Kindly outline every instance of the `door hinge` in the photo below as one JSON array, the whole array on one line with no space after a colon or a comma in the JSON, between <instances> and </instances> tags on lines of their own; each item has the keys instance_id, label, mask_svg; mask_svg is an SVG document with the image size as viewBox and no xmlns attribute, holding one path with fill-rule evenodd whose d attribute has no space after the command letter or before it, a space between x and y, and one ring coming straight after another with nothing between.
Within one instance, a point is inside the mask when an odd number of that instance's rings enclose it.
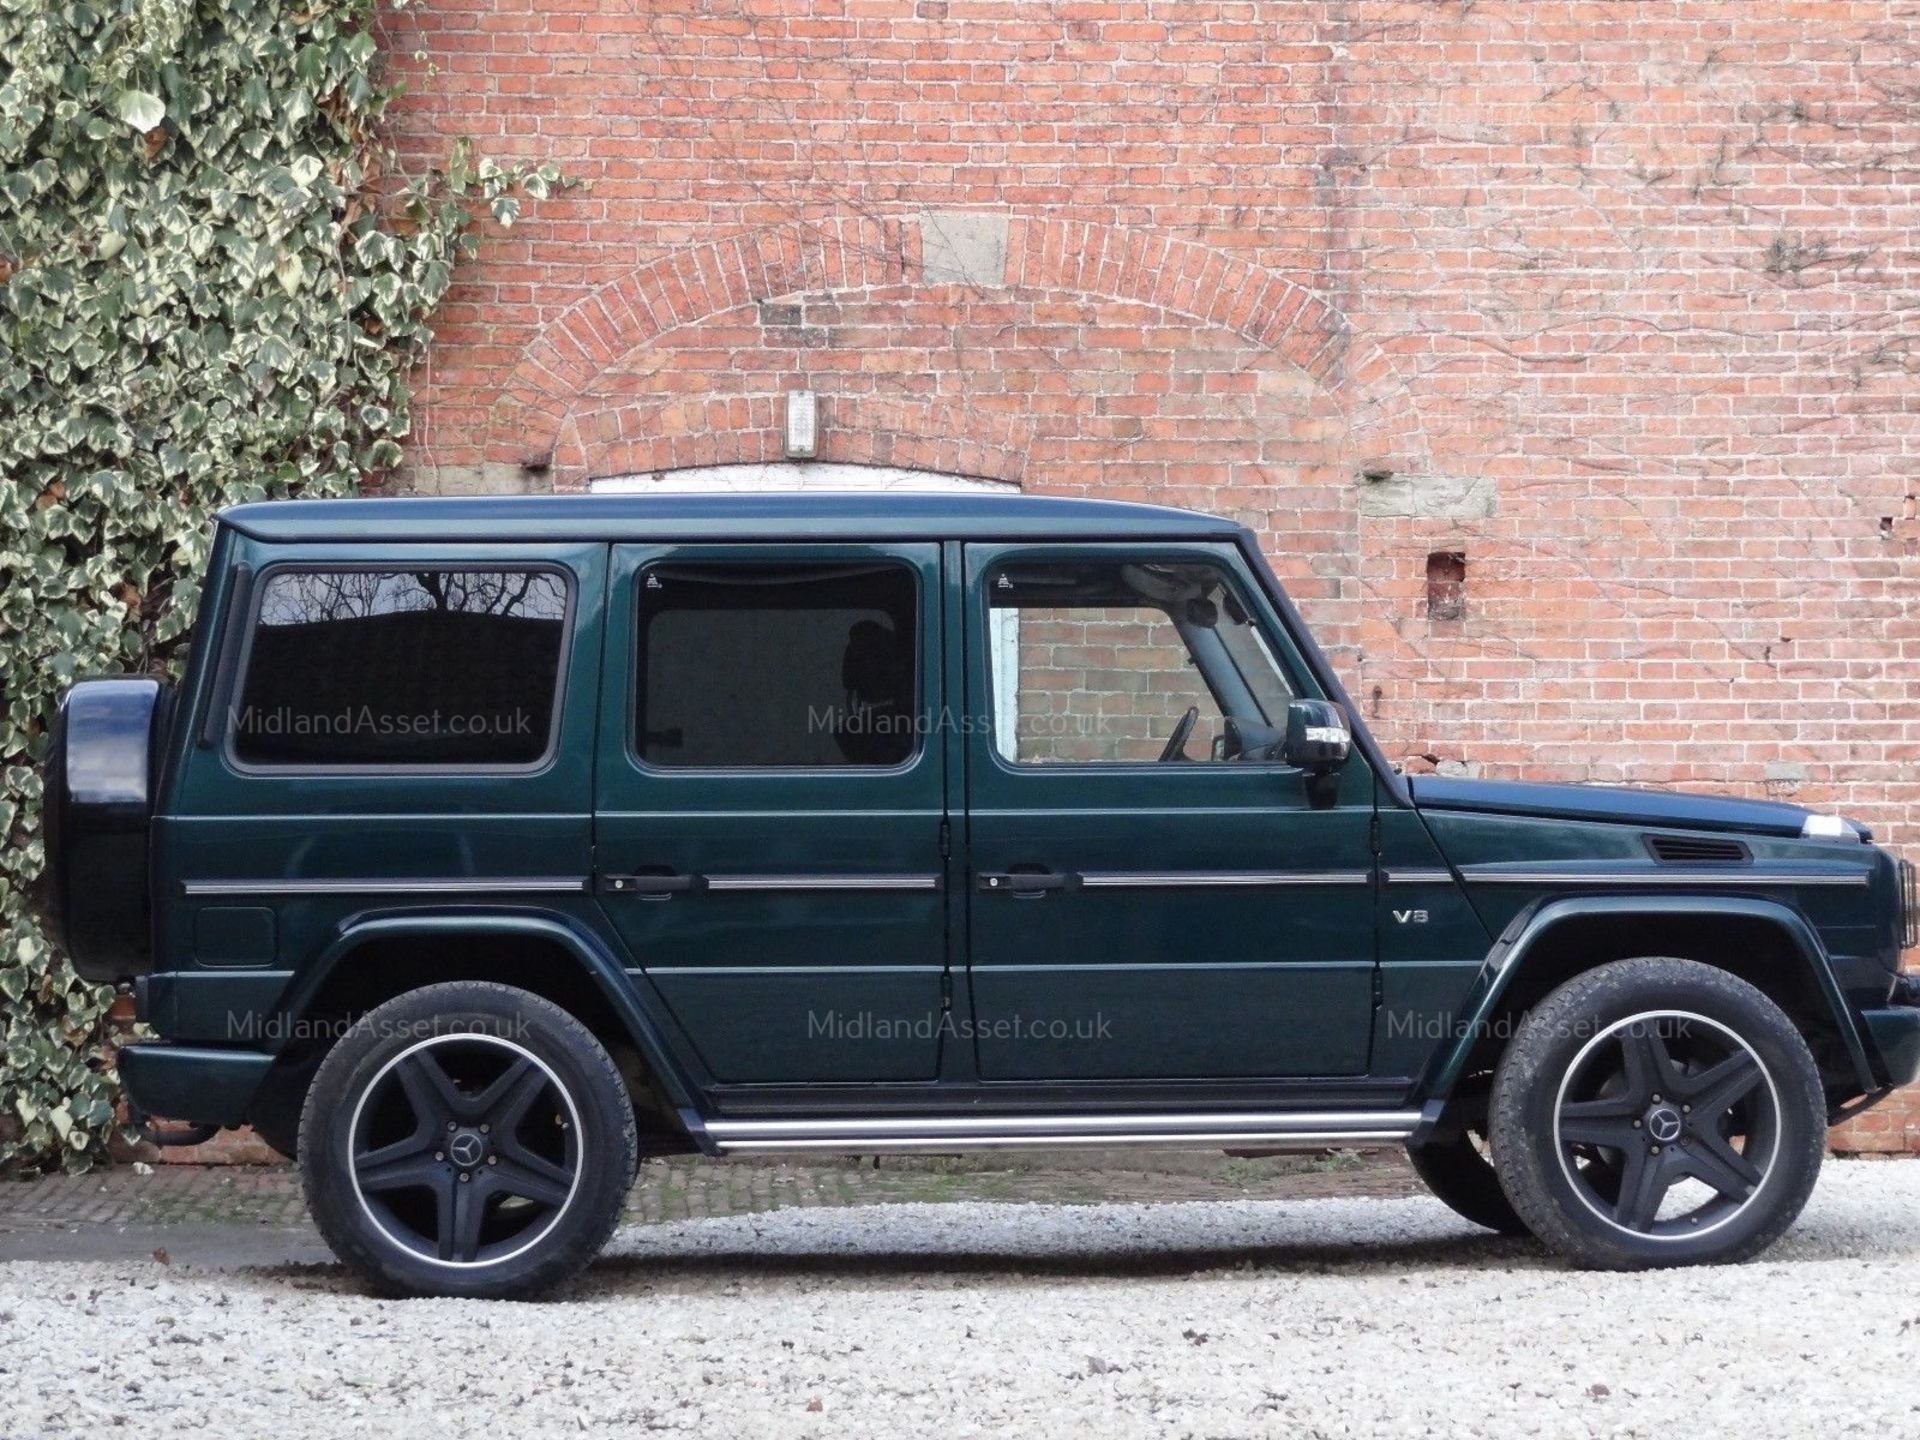
<instances>
[{"instance_id":1,"label":"door hinge","mask_svg":"<svg viewBox=\"0 0 1920 1440\"><path fill-rule=\"evenodd\" d=\"M1371 851L1377 856L1381 851L1381 824L1379 815L1376 811L1370 818L1369 825L1369 843Z\"/></svg>"},{"instance_id":2,"label":"door hinge","mask_svg":"<svg viewBox=\"0 0 1920 1440\"><path fill-rule=\"evenodd\" d=\"M943 819L939 826L939 853L943 859L951 858L951 826L949 821Z\"/></svg>"},{"instance_id":3,"label":"door hinge","mask_svg":"<svg viewBox=\"0 0 1920 1440\"><path fill-rule=\"evenodd\" d=\"M944 969L941 973L940 992L940 1006L943 1014L952 1012L952 973L950 969Z\"/></svg>"},{"instance_id":4,"label":"door hinge","mask_svg":"<svg viewBox=\"0 0 1920 1440\"><path fill-rule=\"evenodd\" d=\"M1377 965L1372 974L1371 988L1372 1004L1376 1010L1384 1003L1384 990L1382 974Z\"/></svg>"}]
</instances>

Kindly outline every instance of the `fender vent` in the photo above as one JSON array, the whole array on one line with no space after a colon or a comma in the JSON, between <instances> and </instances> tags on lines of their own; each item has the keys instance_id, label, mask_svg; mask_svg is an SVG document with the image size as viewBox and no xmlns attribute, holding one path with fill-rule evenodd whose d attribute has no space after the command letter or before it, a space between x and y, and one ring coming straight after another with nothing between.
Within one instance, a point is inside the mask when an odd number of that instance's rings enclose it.
<instances>
[{"instance_id":1,"label":"fender vent","mask_svg":"<svg viewBox=\"0 0 1920 1440\"><path fill-rule=\"evenodd\" d=\"M1645 837L1648 848L1655 858L1664 863L1746 863L1751 859L1746 844L1736 840L1674 835L1651 835Z\"/></svg>"}]
</instances>

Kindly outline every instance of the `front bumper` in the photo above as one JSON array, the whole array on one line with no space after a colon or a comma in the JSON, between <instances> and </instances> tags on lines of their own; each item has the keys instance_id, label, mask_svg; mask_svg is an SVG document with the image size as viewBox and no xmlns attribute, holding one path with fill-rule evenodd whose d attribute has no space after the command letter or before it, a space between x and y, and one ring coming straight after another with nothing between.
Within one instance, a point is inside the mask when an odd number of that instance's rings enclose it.
<instances>
[{"instance_id":1,"label":"front bumper","mask_svg":"<svg viewBox=\"0 0 1920 1440\"><path fill-rule=\"evenodd\" d=\"M1888 1087L1897 1088L1910 1084L1920 1077L1920 1009L1908 1005L1863 1010L1862 1014L1871 1048L1876 1054Z\"/></svg>"},{"instance_id":2,"label":"front bumper","mask_svg":"<svg viewBox=\"0 0 1920 1440\"><path fill-rule=\"evenodd\" d=\"M119 1052L118 1066L123 1088L132 1107L141 1114L197 1125L232 1126L243 1124L273 1062L273 1056L252 1051L183 1046L159 1041L126 1046Z\"/></svg>"}]
</instances>

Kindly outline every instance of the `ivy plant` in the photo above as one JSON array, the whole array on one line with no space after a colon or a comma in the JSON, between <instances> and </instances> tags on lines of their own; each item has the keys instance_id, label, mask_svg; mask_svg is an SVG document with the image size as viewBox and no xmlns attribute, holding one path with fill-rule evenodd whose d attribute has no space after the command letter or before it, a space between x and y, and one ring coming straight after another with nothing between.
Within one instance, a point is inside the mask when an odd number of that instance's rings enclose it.
<instances>
[{"instance_id":1,"label":"ivy plant","mask_svg":"<svg viewBox=\"0 0 1920 1440\"><path fill-rule=\"evenodd\" d=\"M41 759L61 689L77 675L169 671L188 643L215 510L244 499L346 493L398 462L409 422L408 374L430 344L429 320L486 215L510 225L524 193L540 197L561 180L552 166L501 168L455 145L442 168L404 176L380 122L398 87L381 72L371 0L0 0L0 842L0 1169L84 1168L105 1156L116 1121L107 990L78 981L49 942L31 903L45 857L38 833Z\"/></svg>"}]
</instances>

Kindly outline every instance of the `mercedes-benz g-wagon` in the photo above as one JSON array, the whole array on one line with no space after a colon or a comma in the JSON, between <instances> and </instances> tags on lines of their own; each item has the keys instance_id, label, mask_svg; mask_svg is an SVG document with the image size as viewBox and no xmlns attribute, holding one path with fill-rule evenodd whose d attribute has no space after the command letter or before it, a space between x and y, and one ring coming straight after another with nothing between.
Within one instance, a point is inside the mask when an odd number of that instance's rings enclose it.
<instances>
[{"instance_id":1,"label":"mercedes-benz g-wagon","mask_svg":"<svg viewBox=\"0 0 1920 1440\"><path fill-rule=\"evenodd\" d=\"M963 493L337 501L246 505L221 516L192 655L179 687L138 677L74 685L48 755L49 907L82 976L131 986L154 1038L120 1052L124 1089L137 1112L211 1127L248 1125L300 1163L315 1220L343 1262L391 1291L495 1296L533 1292L579 1268L608 1237L641 1157L1182 1145L1246 1151L1403 1144L1440 1199L1481 1226L1531 1233L1577 1263L1625 1268L1750 1257L1790 1225L1817 1177L1827 1125L1912 1080L1920 1061L1920 990L1898 970L1915 925L1914 875L1850 820L1747 799L1400 775L1374 744L1245 528L1205 515L1137 505Z\"/></svg>"}]
</instances>

